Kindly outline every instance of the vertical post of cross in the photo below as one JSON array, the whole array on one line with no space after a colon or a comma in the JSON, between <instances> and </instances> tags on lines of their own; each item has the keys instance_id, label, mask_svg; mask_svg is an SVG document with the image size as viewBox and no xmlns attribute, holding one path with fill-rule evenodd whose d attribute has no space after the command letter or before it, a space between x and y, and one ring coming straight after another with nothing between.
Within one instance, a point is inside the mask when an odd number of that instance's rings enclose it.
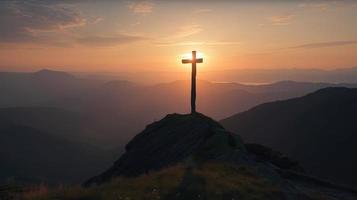
<instances>
[{"instance_id":1,"label":"vertical post of cross","mask_svg":"<svg viewBox=\"0 0 357 200\"><path fill-rule=\"evenodd\" d=\"M191 83L191 114L196 113L196 81L196 51L192 51L192 66Z\"/></svg>"}]
</instances>

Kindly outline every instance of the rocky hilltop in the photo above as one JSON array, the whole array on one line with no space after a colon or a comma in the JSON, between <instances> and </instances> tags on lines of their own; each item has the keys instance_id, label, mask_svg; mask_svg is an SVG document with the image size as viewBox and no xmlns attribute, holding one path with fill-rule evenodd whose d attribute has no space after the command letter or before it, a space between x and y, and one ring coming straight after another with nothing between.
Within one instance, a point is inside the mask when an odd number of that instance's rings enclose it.
<instances>
[{"instance_id":1,"label":"rocky hilltop","mask_svg":"<svg viewBox=\"0 0 357 200\"><path fill-rule=\"evenodd\" d=\"M102 174L89 180L87 183L100 183L108 180L116 176L135 176L164 168L189 159L198 161L211 160L216 160L237 162L242 161L242 157L246 154L244 146L239 136L227 131L217 122L210 118L199 113L191 115L171 114L162 119L147 126L146 129L132 139L126 146L126 151L113 166Z\"/></svg>"},{"instance_id":2,"label":"rocky hilltop","mask_svg":"<svg viewBox=\"0 0 357 200\"><path fill-rule=\"evenodd\" d=\"M162 119L147 126L145 130L140 133L127 144L125 153L115 162L113 166L101 174L88 180L84 185L93 187L87 187L86 191L95 195L103 195L114 194L113 198L148 199L209 199L288 199L296 200L343 199L350 200L357 199L357 192L352 189L315 178L304 174L302 169L297 162L291 160L282 154L271 149L258 144L244 144L239 136L224 129L219 123L204 115L198 113L185 115L171 114Z\"/></svg>"}]
</instances>

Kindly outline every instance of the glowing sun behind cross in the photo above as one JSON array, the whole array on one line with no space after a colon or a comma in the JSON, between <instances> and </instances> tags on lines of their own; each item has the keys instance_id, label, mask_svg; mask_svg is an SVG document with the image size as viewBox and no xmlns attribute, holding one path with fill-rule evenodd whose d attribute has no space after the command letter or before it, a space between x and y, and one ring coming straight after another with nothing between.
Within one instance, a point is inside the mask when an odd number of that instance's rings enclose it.
<instances>
[{"instance_id":1,"label":"glowing sun behind cross","mask_svg":"<svg viewBox=\"0 0 357 200\"><path fill-rule=\"evenodd\" d=\"M180 59L191 59L192 57L192 53L190 52L188 53L187 53L180 55ZM206 55L205 54L201 52L197 52L196 54L197 58L201 58L205 59L206 57Z\"/></svg>"}]
</instances>

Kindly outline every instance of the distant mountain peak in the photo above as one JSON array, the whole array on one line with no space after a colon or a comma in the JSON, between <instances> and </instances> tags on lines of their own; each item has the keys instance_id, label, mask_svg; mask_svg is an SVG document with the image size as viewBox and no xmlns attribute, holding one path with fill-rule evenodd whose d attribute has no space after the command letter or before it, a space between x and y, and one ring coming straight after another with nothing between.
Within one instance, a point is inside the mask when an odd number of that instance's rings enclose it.
<instances>
[{"instance_id":1,"label":"distant mountain peak","mask_svg":"<svg viewBox=\"0 0 357 200\"><path fill-rule=\"evenodd\" d=\"M61 78L75 78L74 76L66 72L60 71L51 70L47 69L43 69L38 71L37 71L33 73L35 76L40 77L45 77L56 78L54 77Z\"/></svg>"}]
</instances>

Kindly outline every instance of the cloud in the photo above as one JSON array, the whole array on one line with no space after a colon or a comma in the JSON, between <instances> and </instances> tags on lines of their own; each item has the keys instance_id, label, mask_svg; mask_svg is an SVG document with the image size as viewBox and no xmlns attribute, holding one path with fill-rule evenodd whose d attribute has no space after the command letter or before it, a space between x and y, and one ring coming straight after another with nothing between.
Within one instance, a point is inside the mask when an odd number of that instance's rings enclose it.
<instances>
[{"instance_id":1,"label":"cloud","mask_svg":"<svg viewBox=\"0 0 357 200\"><path fill-rule=\"evenodd\" d=\"M226 45L234 45L234 46L242 44L240 42L232 41L222 41L220 42L208 42L203 44L208 45L215 46Z\"/></svg>"},{"instance_id":2,"label":"cloud","mask_svg":"<svg viewBox=\"0 0 357 200\"><path fill-rule=\"evenodd\" d=\"M92 19L91 19L89 23L92 24L97 24L103 21L105 19L101 17L97 17Z\"/></svg>"},{"instance_id":3,"label":"cloud","mask_svg":"<svg viewBox=\"0 0 357 200\"><path fill-rule=\"evenodd\" d=\"M64 31L68 29L85 25L86 21L82 16L80 12L76 10L72 7L57 3L57 1L36 1L34 0L30 1L0 1L0 43L30 42L44 42L48 41L49 36L44 33L51 33Z\"/></svg>"},{"instance_id":4,"label":"cloud","mask_svg":"<svg viewBox=\"0 0 357 200\"><path fill-rule=\"evenodd\" d=\"M272 25L279 26L285 25L289 25L290 24L292 19L293 19L294 15L288 14L290 15L281 15L271 16L269 19Z\"/></svg>"},{"instance_id":5,"label":"cloud","mask_svg":"<svg viewBox=\"0 0 357 200\"><path fill-rule=\"evenodd\" d=\"M331 47L340 46L353 45L357 44L357 40L351 40L347 41L333 41L327 42L313 43L309 43L296 46L289 47L288 49L294 49L305 48L309 49L316 48L322 48Z\"/></svg>"},{"instance_id":6,"label":"cloud","mask_svg":"<svg viewBox=\"0 0 357 200\"><path fill-rule=\"evenodd\" d=\"M95 35L80 37L76 39L76 42L79 44L89 46L114 46L131 43L140 41L147 40L148 38L137 36L125 34L118 34L114 36L101 36Z\"/></svg>"},{"instance_id":7,"label":"cloud","mask_svg":"<svg viewBox=\"0 0 357 200\"><path fill-rule=\"evenodd\" d=\"M104 19L100 17L86 19L79 10L76 9L74 2L78 2L80 0L70 1L61 1L53 0L49 1L31 0L21 0L17 1L0 1L0 44L11 43L29 43L61 47L71 47L75 45L98 46L114 46L145 40L146 38L134 35L126 34L104 35L78 35L73 29L87 25L92 25L100 22Z\"/></svg>"},{"instance_id":8,"label":"cloud","mask_svg":"<svg viewBox=\"0 0 357 200\"><path fill-rule=\"evenodd\" d=\"M309 9L317 9L321 11L328 11L329 9L329 5L326 3L303 3L299 5L300 8Z\"/></svg>"},{"instance_id":9,"label":"cloud","mask_svg":"<svg viewBox=\"0 0 357 200\"><path fill-rule=\"evenodd\" d=\"M150 1L140 1L136 2L131 2L128 7L133 13L140 14L148 14L152 12L154 7L154 3Z\"/></svg>"},{"instance_id":10,"label":"cloud","mask_svg":"<svg viewBox=\"0 0 357 200\"><path fill-rule=\"evenodd\" d=\"M197 9L192 12L194 14L199 14L212 12L212 10L210 9Z\"/></svg>"},{"instance_id":11,"label":"cloud","mask_svg":"<svg viewBox=\"0 0 357 200\"><path fill-rule=\"evenodd\" d=\"M203 30L202 26L198 25L190 25L186 26L183 26L178 29L174 34L169 37L171 38L182 38L186 37L199 33Z\"/></svg>"},{"instance_id":12,"label":"cloud","mask_svg":"<svg viewBox=\"0 0 357 200\"><path fill-rule=\"evenodd\" d=\"M214 41L212 42L156 42L155 44L158 46L225 46L234 45L234 46L242 44L240 42L230 41L220 41L216 42Z\"/></svg>"}]
</instances>

